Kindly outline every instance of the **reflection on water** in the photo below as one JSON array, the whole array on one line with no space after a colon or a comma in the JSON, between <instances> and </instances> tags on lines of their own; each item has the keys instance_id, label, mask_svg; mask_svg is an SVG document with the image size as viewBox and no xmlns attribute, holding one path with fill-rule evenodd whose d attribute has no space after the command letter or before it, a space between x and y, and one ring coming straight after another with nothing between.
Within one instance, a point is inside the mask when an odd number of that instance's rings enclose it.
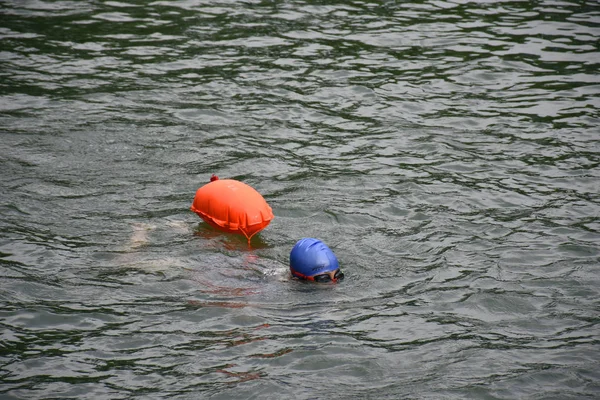
<instances>
[{"instance_id":1,"label":"reflection on water","mask_svg":"<svg viewBox=\"0 0 600 400\"><path fill-rule=\"evenodd\" d=\"M600 9L596 1L386 2L287 1L265 2L190 1L170 2L1 1L0 169L0 269L2 398L350 398L592 398L600 392L598 371L599 179L599 59ZM223 234L202 223L189 209L195 191L213 174L244 181L257 189L273 208L275 220L248 244L244 237ZM288 279L288 255L293 244L301 237L319 237L337 254L347 277L341 285L308 285Z\"/></svg>"}]
</instances>

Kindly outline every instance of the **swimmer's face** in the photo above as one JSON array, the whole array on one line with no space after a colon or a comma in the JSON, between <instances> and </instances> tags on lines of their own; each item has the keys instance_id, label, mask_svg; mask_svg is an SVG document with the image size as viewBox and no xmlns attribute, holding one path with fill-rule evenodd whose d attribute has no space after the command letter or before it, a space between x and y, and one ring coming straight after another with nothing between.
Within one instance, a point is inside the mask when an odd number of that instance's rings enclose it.
<instances>
[{"instance_id":1,"label":"swimmer's face","mask_svg":"<svg viewBox=\"0 0 600 400\"><path fill-rule=\"evenodd\" d=\"M331 282L336 283L344 279L344 274L339 268L335 270L311 276L304 275L292 270L292 274L298 278L313 281L319 283L329 283Z\"/></svg>"},{"instance_id":2,"label":"swimmer's face","mask_svg":"<svg viewBox=\"0 0 600 400\"><path fill-rule=\"evenodd\" d=\"M337 270L328 272L326 273L316 275L311 277L313 281L321 283L334 282L334 283L340 281L344 279L344 275L342 271L338 268Z\"/></svg>"}]
</instances>

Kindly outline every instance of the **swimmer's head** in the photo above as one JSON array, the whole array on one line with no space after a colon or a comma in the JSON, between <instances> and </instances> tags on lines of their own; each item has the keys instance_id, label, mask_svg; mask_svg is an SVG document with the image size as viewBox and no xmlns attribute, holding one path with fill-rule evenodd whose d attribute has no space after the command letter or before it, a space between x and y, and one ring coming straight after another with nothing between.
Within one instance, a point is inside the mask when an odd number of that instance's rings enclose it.
<instances>
[{"instance_id":1,"label":"swimmer's head","mask_svg":"<svg viewBox=\"0 0 600 400\"><path fill-rule=\"evenodd\" d=\"M317 282L336 282L344 278L344 274L341 272L338 261L334 253L322 241L312 238L303 238L297 242L291 251L290 256L290 269L293 276L300 279L309 280Z\"/></svg>"}]
</instances>

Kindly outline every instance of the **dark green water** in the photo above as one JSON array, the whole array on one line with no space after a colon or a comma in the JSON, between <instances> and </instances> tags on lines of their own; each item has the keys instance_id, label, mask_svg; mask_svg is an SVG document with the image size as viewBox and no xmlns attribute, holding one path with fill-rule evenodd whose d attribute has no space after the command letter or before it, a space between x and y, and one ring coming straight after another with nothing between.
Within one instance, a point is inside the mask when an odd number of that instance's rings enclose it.
<instances>
[{"instance_id":1,"label":"dark green water","mask_svg":"<svg viewBox=\"0 0 600 400\"><path fill-rule=\"evenodd\" d=\"M389 1L0 1L0 398L7 399L560 399L600 397L600 48L600 4L596 1L432 1L408 3ZM277 217L248 247L244 238L215 232L189 210L195 191L213 174L246 182L263 194ZM341 285L321 287L288 280L288 253L297 239L307 236L321 238L336 252L347 278Z\"/></svg>"}]
</instances>

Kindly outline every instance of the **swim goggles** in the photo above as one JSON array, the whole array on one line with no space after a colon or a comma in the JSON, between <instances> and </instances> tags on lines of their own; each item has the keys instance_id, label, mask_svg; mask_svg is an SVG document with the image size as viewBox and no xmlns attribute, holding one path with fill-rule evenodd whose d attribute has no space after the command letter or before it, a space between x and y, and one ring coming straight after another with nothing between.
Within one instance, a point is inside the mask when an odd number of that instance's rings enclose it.
<instances>
[{"instance_id":1,"label":"swim goggles","mask_svg":"<svg viewBox=\"0 0 600 400\"><path fill-rule=\"evenodd\" d=\"M338 282L344 279L344 273L339 269L325 273L312 276L308 276L300 273L292 269L291 270L292 275L298 278L305 280L313 281L319 283Z\"/></svg>"}]
</instances>

